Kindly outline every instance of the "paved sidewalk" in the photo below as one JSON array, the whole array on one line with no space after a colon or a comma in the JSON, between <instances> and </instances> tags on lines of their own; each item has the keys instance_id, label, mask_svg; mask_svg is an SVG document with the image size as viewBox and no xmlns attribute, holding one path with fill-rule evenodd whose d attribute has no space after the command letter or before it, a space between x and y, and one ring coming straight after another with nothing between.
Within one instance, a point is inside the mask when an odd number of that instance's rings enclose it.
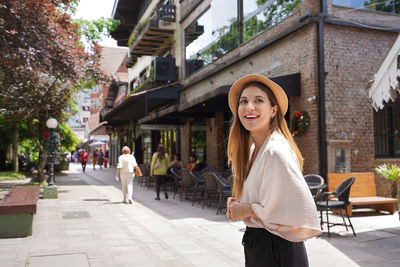
<instances>
[{"instance_id":1,"label":"paved sidewalk","mask_svg":"<svg viewBox=\"0 0 400 267\"><path fill-rule=\"evenodd\" d=\"M134 205L121 204L122 196L119 183L114 181L115 169L105 169L93 171L89 164L86 173L82 173L80 166L72 163L66 176L56 176L56 182L59 188L59 199L39 199L38 210L34 220L33 236L25 238L0 239L0 266L71 266L75 267L86 266L244 266L244 259L241 241L244 225L240 222L228 222L223 215L216 215L216 207L202 208L197 202L193 208L191 202L172 199L172 193L168 200L154 201L155 192L146 188L134 185ZM373 216L358 216L351 218L357 234L356 238L343 227L334 227L332 237L328 238L325 233L320 237L312 239L306 242L310 262L310 266L400 266L400 225L398 215L378 215Z\"/></svg>"}]
</instances>

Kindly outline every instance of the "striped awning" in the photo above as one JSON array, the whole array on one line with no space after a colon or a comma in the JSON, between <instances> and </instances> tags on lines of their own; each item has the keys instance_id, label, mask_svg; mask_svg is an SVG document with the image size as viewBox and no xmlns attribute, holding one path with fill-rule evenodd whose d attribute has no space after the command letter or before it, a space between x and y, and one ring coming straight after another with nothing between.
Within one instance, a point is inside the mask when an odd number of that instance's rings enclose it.
<instances>
[{"instance_id":1,"label":"striped awning","mask_svg":"<svg viewBox=\"0 0 400 267\"><path fill-rule=\"evenodd\" d=\"M367 86L369 89L369 96L372 100L372 104L375 110L383 109L385 102L389 102L390 100L395 101L400 92L400 33L397 39L387 55L384 61L378 71L374 76L374 80L370 82Z\"/></svg>"}]
</instances>

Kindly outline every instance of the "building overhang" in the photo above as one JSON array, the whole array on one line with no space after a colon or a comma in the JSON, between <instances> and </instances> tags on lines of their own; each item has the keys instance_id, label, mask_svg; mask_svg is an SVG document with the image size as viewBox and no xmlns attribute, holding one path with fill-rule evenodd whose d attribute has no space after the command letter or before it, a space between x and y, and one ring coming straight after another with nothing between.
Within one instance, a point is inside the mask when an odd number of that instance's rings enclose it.
<instances>
[{"instance_id":1,"label":"building overhang","mask_svg":"<svg viewBox=\"0 0 400 267\"><path fill-rule=\"evenodd\" d=\"M385 58L381 66L377 72L374 76L374 80L370 82L367 86L369 96L372 100L372 105L376 111L383 108L385 102L389 102L390 100L395 101L395 100L400 92L400 33L397 39Z\"/></svg>"},{"instance_id":2,"label":"building overhang","mask_svg":"<svg viewBox=\"0 0 400 267\"><path fill-rule=\"evenodd\" d=\"M130 54L136 57L147 55L150 56L156 56L161 55L164 51L168 49L172 41L176 27L176 8L172 5L168 5L158 4L155 10L154 15L144 26L138 35L133 43L130 48ZM132 60L128 61L127 63L133 62L135 58L131 56Z\"/></svg>"},{"instance_id":3,"label":"building overhang","mask_svg":"<svg viewBox=\"0 0 400 267\"><path fill-rule=\"evenodd\" d=\"M180 125L185 124L185 119L190 117L205 118L214 117L216 112L225 112L230 113L227 96L230 89L231 85L224 85L197 98L187 102L172 105L160 110L151 113L138 120L138 124L145 124ZM300 96L300 73L296 73L272 78L270 78L281 86L288 96Z\"/></svg>"},{"instance_id":4,"label":"building overhang","mask_svg":"<svg viewBox=\"0 0 400 267\"><path fill-rule=\"evenodd\" d=\"M138 13L140 8L142 4L141 1L119 0L115 0L112 13L113 18L120 21L120 24L117 29L111 32L111 36L117 41L118 46L128 46L128 40L132 30L137 23L138 19Z\"/></svg>"},{"instance_id":5,"label":"building overhang","mask_svg":"<svg viewBox=\"0 0 400 267\"><path fill-rule=\"evenodd\" d=\"M124 101L119 105L104 116L104 120L110 123L127 123L130 121L137 121L148 114L150 112L172 104L175 104L178 99L181 86L177 81L176 83L168 84L160 87L154 88L144 91L139 92L131 95Z\"/></svg>"}]
</instances>

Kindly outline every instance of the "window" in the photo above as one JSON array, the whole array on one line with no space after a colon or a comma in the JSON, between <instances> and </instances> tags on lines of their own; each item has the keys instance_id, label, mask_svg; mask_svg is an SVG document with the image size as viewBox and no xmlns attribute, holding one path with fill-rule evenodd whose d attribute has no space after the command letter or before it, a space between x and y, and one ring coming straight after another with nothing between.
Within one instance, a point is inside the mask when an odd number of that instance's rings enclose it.
<instances>
[{"instance_id":1,"label":"window","mask_svg":"<svg viewBox=\"0 0 400 267\"><path fill-rule=\"evenodd\" d=\"M189 75L210 64L239 45L239 39L245 42L281 21L296 11L302 0L243 0L243 30L238 33L238 14L237 10L238 0L212 0L210 8L206 11L195 21L185 29L186 75Z\"/></svg>"},{"instance_id":2,"label":"window","mask_svg":"<svg viewBox=\"0 0 400 267\"><path fill-rule=\"evenodd\" d=\"M186 75L190 74L211 63L234 48L238 46L237 21L237 0L213 0L209 9L201 15L198 19L185 29L186 63Z\"/></svg>"},{"instance_id":3,"label":"window","mask_svg":"<svg viewBox=\"0 0 400 267\"><path fill-rule=\"evenodd\" d=\"M300 4L300 0L278 0L274 1L260 0L249 0L247 1L243 1L244 18L243 19L243 40L244 42L252 38L267 29L273 26L283 20L288 16L295 12Z\"/></svg>"},{"instance_id":4,"label":"window","mask_svg":"<svg viewBox=\"0 0 400 267\"><path fill-rule=\"evenodd\" d=\"M385 105L385 107L377 112L374 111L374 118L375 152L375 156L378 158L400 158L400 99L399 96L395 102L391 102Z\"/></svg>"},{"instance_id":5,"label":"window","mask_svg":"<svg viewBox=\"0 0 400 267\"><path fill-rule=\"evenodd\" d=\"M190 155L194 155L195 156L200 167L204 167L206 160L206 130L205 126L201 125L192 125L191 128L191 146Z\"/></svg>"},{"instance_id":6,"label":"window","mask_svg":"<svg viewBox=\"0 0 400 267\"><path fill-rule=\"evenodd\" d=\"M365 10L377 11L384 12L400 14L400 0L333 0L333 5L343 6L347 7L360 9Z\"/></svg>"}]
</instances>

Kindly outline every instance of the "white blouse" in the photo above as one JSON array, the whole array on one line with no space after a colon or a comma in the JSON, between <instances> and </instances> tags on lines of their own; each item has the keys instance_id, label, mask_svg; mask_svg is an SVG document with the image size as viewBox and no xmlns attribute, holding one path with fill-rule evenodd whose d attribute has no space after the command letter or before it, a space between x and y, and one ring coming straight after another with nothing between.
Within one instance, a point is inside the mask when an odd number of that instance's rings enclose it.
<instances>
[{"instance_id":1,"label":"white blouse","mask_svg":"<svg viewBox=\"0 0 400 267\"><path fill-rule=\"evenodd\" d=\"M138 165L134 156L130 154L123 154L119 156L118 165L117 163L117 168L120 169L121 175L126 175L131 174L134 172L134 168Z\"/></svg>"},{"instance_id":2,"label":"white blouse","mask_svg":"<svg viewBox=\"0 0 400 267\"><path fill-rule=\"evenodd\" d=\"M247 226L257 228L264 228L272 233L292 242L299 242L310 238L319 235L321 232L319 225L318 216L314 200L301 172L297 157L284 136L278 132L274 132L265 140L256 157L247 178L244 183L242 194L240 201L242 203L250 203L253 211L257 217L252 217L243 221ZM254 143L251 149L251 155L254 151Z\"/></svg>"}]
</instances>

